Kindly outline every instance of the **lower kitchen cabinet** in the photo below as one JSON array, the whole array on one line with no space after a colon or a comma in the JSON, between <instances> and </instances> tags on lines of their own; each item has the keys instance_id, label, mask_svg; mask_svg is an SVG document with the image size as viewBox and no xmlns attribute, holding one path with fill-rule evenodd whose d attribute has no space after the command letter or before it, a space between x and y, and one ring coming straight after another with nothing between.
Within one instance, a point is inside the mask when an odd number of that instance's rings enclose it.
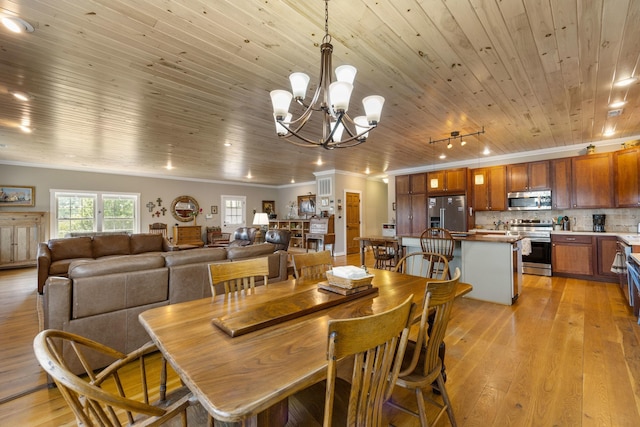
<instances>
[{"instance_id":1,"label":"lower kitchen cabinet","mask_svg":"<svg viewBox=\"0 0 640 427\"><path fill-rule=\"evenodd\" d=\"M594 272L593 265L593 249L592 236L588 235L556 235L552 234L552 271L553 275L562 276L593 276Z\"/></svg>"},{"instance_id":2,"label":"lower kitchen cabinet","mask_svg":"<svg viewBox=\"0 0 640 427\"><path fill-rule=\"evenodd\" d=\"M617 238L613 236L597 236L590 234L583 234L552 234L552 272L554 276L582 278L583 279L614 283L618 281L618 276L610 271L616 251Z\"/></svg>"}]
</instances>

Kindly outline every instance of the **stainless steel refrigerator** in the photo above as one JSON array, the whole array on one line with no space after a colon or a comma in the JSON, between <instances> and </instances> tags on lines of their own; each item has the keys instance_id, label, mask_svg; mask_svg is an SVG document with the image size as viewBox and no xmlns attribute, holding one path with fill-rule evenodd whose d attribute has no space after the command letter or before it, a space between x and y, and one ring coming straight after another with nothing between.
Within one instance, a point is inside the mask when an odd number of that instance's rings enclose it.
<instances>
[{"instance_id":1,"label":"stainless steel refrigerator","mask_svg":"<svg viewBox=\"0 0 640 427\"><path fill-rule=\"evenodd\" d=\"M428 213L429 227L438 227L447 229L453 231L467 231L466 214L466 197L462 195L456 196L447 196L429 197L428 202Z\"/></svg>"}]
</instances>

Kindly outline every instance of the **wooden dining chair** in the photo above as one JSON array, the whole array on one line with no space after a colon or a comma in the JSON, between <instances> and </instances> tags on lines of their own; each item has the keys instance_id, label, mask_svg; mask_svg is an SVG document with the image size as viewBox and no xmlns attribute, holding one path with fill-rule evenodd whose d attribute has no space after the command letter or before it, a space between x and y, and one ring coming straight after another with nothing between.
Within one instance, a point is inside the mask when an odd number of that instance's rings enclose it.
<instances>
[{"instance_id":1,"label":"wooden dining chair","mask_svg":"<svg viewBox=\"0 0 640 427\"><path fill-rule=\"evenodd\" d=\"M396 381L396 386L413 391L417 401L418 413L391 400L387 402L392 406L419 418L422 427L436 424L443 414L447 413L451 425L455 427L456 423L451 403L445 385L442 369L443 362L440 356L440 346L443 341L450 316L460 276L460 270L456 268L453 278L445 281L427 282L420 318L420 324L416 341L409 341L404 357L401 370ZM430 424L427 418L426 402L438 407L438 412ZM434 388L434 381L437 392L441 395L442 403L435 400L435 396L427 395L425 390Z\"/></svg>"},{"instance_id":2,"label":"wooden dining chair","mask_svg":"<svg viewBox=\"0 0 640 427\"><path fill-rule=\"evenodd\" d=\"M166 370L162 370L160 382L149 379L146 367L145 356L157 350L157 346L150 342L127 355L95 341L64 331L49 329L41 332L35 337L33 343L35 355L39 363L56 384L61 394L75 415L78 426L159 426L174 417L181 415L182 427L187 425L187 408L198 401L185 386L172 391L164 400L163 388L166 384ZM83 355L88 353L99 354L105 359L113 362L101 371L95 371ZM86 372L81 376L74 374L67 366L79 360ZM130 370L133 363L139 364L140 376L122 373L123 368ZM157 397L161 398L158 402L149 403ZM160 384L157 391L153 385Z\"/></svg>"},{"instance_id":3,"label":"wooden dining chair","mask_svg":"<svg viewBox=\"0 0 640 427\"><path fill-rule=\"evenodd\" d=\"M375 262L374 268L392 270L395 266L397 246L396 242L391 242L384 240L370 240L370 243Z\"/></svg>"},{"instance_id":4,"label":"wooden dining chair","mask_svg":"<svg viewBox=\"0 0 640 427\"><path fill-rule=\"evenodd\" d=\"M167 238L167 224L165 223L151 223L153 224L149 224L149 233L156 234L160 234L165 238Z\"/></svg>"},{"instance_id":5,"label":"wooden dining chair","mask_svg":"<svg viewBox=\"0 0 640 427\"><path fill-rule=\"evenodd\" d=\"M449 278L449 264L446 256L438 253L426 252L414 252L403 257L398 263L394 270L395 272L428 278L443 280Z\"/></svg>"},{"instance_id":6,"label":"wooden dining chair","mask_svg":"<svg viewBox=\"0 0 640 427\"><path fill-rule=\"evenodd\" d=\"M447 258L448 262L452 261L454 257L455 241L450 233L447 229L439 228L426 228L421 235L420 240L423 253L424 252L429 252L442 254ZM448 277L451 278L450 271Z\"/></svg>"},{"instance_id":7,"label":"wooden dining chair","mask_svg":"<svg viewBox=\"0 0 640 427\"><path fill-rule=\"evenodd\" d=\"M413 295L399 305L385 312L373 315L355 318L330 320L328 324L327 379L303 390L293 396L305 409L309 415L325 427L334 425L347 426L376 427L382 425L382 406L391 396L408 340L409 326L416 305L412 303ZM338 365L347 358L353 362L350 383L338 377Z\"/></svg>"},{"instance_id":8,"label":"wooden dining chair","mask_svg":"<svg viewBox=\"0 0 640 427\"><path fill-rule=\"evenodd\" d=\"M293 261L294 277L297 279L326 279L326 272L332 268L332 258L329 250L306 253L296 253L292 254Z\"/></svg>"},{"instance_id":9,"label":"wooden dining chair","mask_svg":"<svg viewBox=\"0 0 640 427\"><path fill-rule=\"evenodd\" d=\"M258 258L228 262L209 264L209 278L213 300L217 295L216 287L223 286L225 297L233 293L237 293L243 290L246 292L255 290L255 278L262 276L266 287L268 280L269 268L267 256Z\"/></svg>"}]
</instances>

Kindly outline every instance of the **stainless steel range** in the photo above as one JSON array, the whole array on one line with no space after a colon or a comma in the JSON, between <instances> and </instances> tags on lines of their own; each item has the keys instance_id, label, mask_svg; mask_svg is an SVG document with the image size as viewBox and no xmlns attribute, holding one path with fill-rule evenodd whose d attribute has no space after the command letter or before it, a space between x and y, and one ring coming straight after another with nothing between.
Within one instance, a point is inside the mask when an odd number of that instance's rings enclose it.
<instances>
[{"instance_id":1,"label":"stainless steel range","mask_svg":"<svg viewBox=\"0 0 640 427\"><path fill-rule=\"evenodd\" d=\"M531 243L531 252L525 256L524 252L522 256L523 266L523 273L546 276L552 276L551 261L551 232L553 228L552 220L548 219L517 219L510 222L510 233L517 233L522 236L529 239Z\"/></svg>"}]
</instances>

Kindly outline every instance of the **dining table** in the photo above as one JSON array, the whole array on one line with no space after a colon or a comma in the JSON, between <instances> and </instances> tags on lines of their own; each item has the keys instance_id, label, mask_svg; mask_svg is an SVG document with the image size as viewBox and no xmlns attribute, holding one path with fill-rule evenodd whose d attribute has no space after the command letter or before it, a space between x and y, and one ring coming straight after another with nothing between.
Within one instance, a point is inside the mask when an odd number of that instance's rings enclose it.
<instances>
[{"instance_id":1,"label":"dining table","mask_svg":"<svg viewBox=\"0 0 640 427\"><path fill-rule=\"evenodd\" d=\"M426 279L384 270L368 269L372 276L371 288L357 294L343 295L323 289L319 286L328 284L321 280L288 280L257 287L251 291L202 299L154 308L139 314L139 320L177 374L213 418L216 426L258 425L285 425L288 415L288 397L297 392L326 378L327 362L326 358L328 322L333 319L354 318L383 312L401 304L410 294L419 307L423 302ZM459 282L458 295L468 292L471 286Z\"/></svg>"}]
</instances>

